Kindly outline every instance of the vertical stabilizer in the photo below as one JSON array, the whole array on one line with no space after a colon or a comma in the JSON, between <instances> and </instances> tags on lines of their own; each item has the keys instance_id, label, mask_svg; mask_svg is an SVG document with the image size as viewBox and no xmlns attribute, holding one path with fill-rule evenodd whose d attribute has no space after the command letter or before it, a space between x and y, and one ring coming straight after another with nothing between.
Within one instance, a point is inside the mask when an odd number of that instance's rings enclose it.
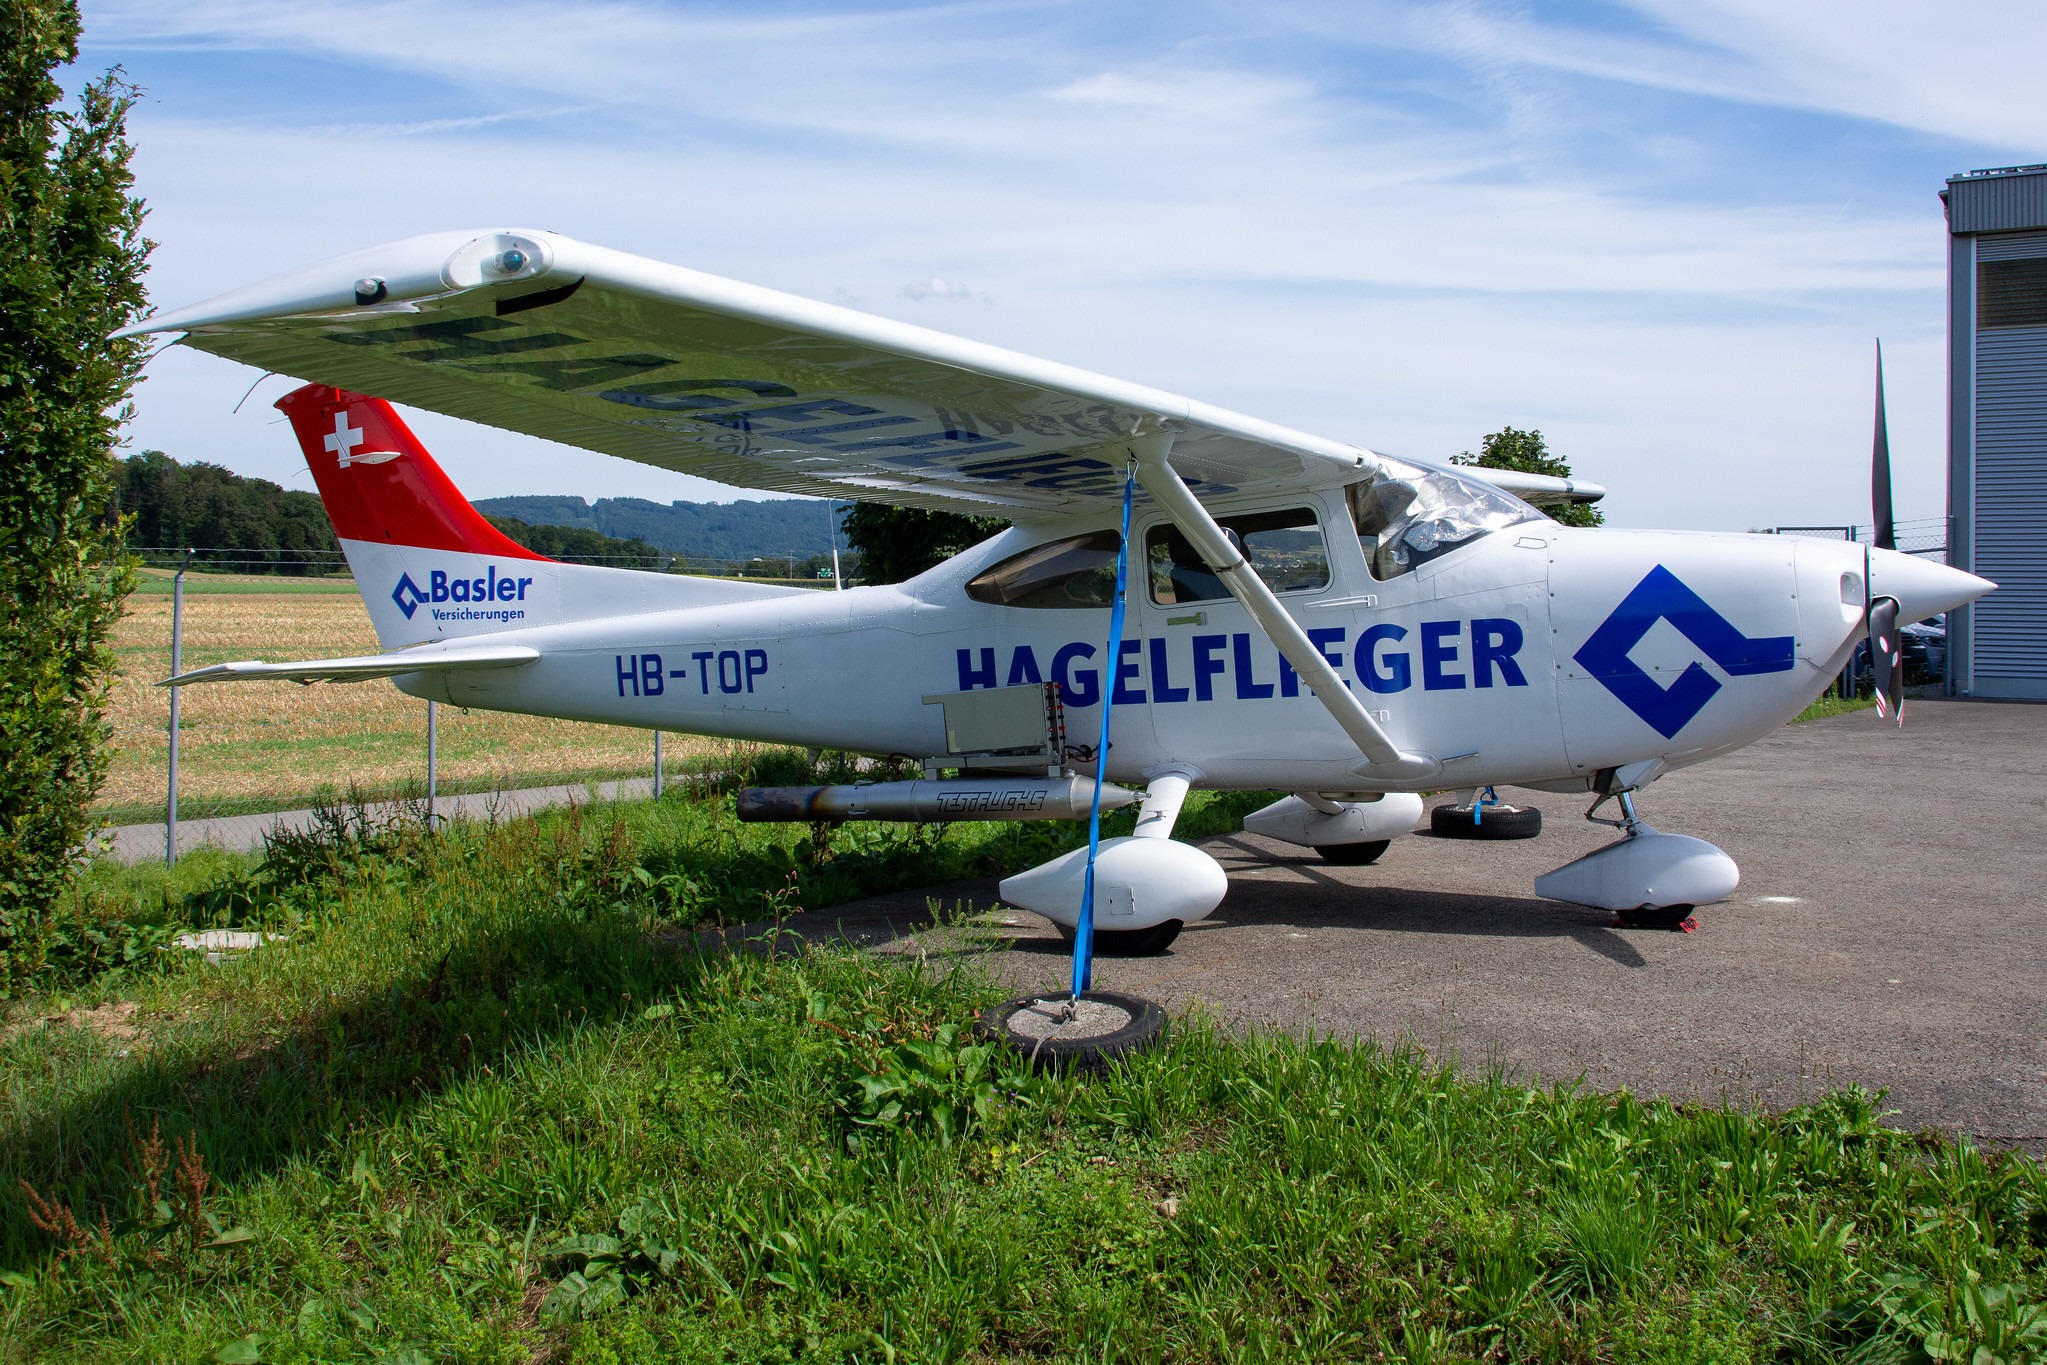
<instances>
[{"instance_id":1,"label":"vertical stabilizer","mask_svg":"<svg viewBox=\"0 0 2047 1365\"><path fill-rule=\"evenodd\" d=\"M390 647L487 633L559 619L558 565L505 537L468 502L387 402L327 386L309 384L285 396L275 405L288 416L383 645Z\"/></svg>"},{"instance_id":2,"label":"vertical stabilizer","mask_svg":"<svg viewBox=\"0 0 2047 1365\"><path fill-rule=\"evenodd\" d=\"M501 534L464 497L387 402L323 385L306 385L275 404L289 418L379 637L386 649L603 616L785 597L798 589L628 569L566 564L536 554Z\"/></svg>"}]
</instances>

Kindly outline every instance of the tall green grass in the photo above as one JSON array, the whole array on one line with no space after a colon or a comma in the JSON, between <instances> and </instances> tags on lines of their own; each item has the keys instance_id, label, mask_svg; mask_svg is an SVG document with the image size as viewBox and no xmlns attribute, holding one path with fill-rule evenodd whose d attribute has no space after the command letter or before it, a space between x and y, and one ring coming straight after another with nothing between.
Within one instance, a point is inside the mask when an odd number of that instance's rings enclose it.
<instances>
[{"instance_id":1,"label":"tall green grass","mask_svg":"<svg viewBox=\"0 0 2047 1365\"><path fill-rule=\"evenodd\" d=\"M358 826L161 882L137 868L94 883L104 905L167 906L289 932L289 941L210 968L187 957L96 977L12 1013L0 1059L0 1357L10 1361L1762 1360L2027 1360L2047 1352L2047 1182L2033 1160L1886 1130L1873 1099L1854 1091L1775 1117L1448 1073L1414 1052L1177 1022L1167 1046L1093 1079L1028 1075L966 1027L999 993L969 954L939 968L827 949L699 955L678 928L1041 855L1067 831L989 826L929 834L738 828L722 799L679 799L443 833Z\"/></svg>"}]
</instances>

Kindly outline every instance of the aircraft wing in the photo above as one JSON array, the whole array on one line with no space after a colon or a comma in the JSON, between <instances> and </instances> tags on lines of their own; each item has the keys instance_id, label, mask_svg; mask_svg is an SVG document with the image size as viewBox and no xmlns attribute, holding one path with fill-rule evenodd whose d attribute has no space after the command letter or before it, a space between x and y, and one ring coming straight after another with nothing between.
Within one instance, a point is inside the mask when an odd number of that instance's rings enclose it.
<instances>
[{"instance_id":1,"label":"aircraft wing","mask_svg":"<svg viewBox=\"0 0 2047 1365\"><path fill-rule=\"evenodd\" d=\"M275 663L252 661L227 662L176 675L157 685L174 687L203 682L262 680L283 680L310 684L317 681L357 682L415 672L513 667L531 663L541 656L531 646L465 645L451 648L429 647L398 651L380 655Z\"/></svg>"},{"instance_id":2,"label":"aircraft wing","mask_svg":"<svg viewBox=\"0 0 2047 1365\"><path fill-rule=\"evenodd\" d=\"M128 333L182 332L184 344L278 372L743 487L1023 518L1107 505L1120 497L1124 458L1116 442L1171 430L1173 464L1197 496L1313 488L1345 481L1376 462L1371 452L1207 406L1172 394L893 321L535 231L511 230L420 236L339 258L142 322Z\"/></svg>"},{"instance_id":3,"label":"aircraft wing","mask_svg":"<svg viewBox=\"0 0 2047 1365\"><path fill-rule=\"evenodd\" d=\"M1607 492L1602 485L1588 481L1471 465L1459 465L1456 472L1464 476L1480 479L1536 505L1590 504L1601 500Z\"/></svg>"}]
</instances>

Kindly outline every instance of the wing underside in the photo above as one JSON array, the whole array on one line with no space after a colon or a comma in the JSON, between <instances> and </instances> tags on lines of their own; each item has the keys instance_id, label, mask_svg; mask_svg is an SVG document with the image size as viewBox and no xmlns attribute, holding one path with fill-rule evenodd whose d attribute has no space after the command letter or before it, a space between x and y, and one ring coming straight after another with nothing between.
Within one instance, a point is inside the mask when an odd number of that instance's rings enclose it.
<instances>
[{"instance_id":1,"label":"wing underside","mask_svg":"<svg viewBox=\"0 0 2047 1365\"><path fill-rule=\"evenodd\" d=\"M1173 464L1200 497L1330 486L1374 462L1369 452L1066 366L543 233L504 231L415 238L326 263L146 322L133 331L183 331L185 344L267 369L743 487L931 507L1021 518L1109 505L1121 493L1121 441L1171 431Z\"/></svg>"}]
</instances>

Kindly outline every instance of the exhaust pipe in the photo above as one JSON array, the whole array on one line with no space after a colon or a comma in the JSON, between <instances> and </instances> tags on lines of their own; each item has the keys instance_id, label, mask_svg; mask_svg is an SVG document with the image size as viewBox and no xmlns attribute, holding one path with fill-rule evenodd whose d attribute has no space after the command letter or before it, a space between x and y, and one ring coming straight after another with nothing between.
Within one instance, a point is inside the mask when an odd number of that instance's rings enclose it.
<instances>
[{"instance_id":1,"label":"exhaust pipe","mask_svg":"<svg viewBox=\"0 0 2047 1365\"><path fill-rule=\"evenodd\" d=\"M1082 819L1088 816L1094 788L1093 779L1072 776L1057 778L932 779L810 787L744 788L737 798L737 817L748 822L808 822L864 820L915 822ZM1136 803L1142 794L1107 782L1102 789L1103 809L1116 809Z\"/></svg>"}]
</instances>

